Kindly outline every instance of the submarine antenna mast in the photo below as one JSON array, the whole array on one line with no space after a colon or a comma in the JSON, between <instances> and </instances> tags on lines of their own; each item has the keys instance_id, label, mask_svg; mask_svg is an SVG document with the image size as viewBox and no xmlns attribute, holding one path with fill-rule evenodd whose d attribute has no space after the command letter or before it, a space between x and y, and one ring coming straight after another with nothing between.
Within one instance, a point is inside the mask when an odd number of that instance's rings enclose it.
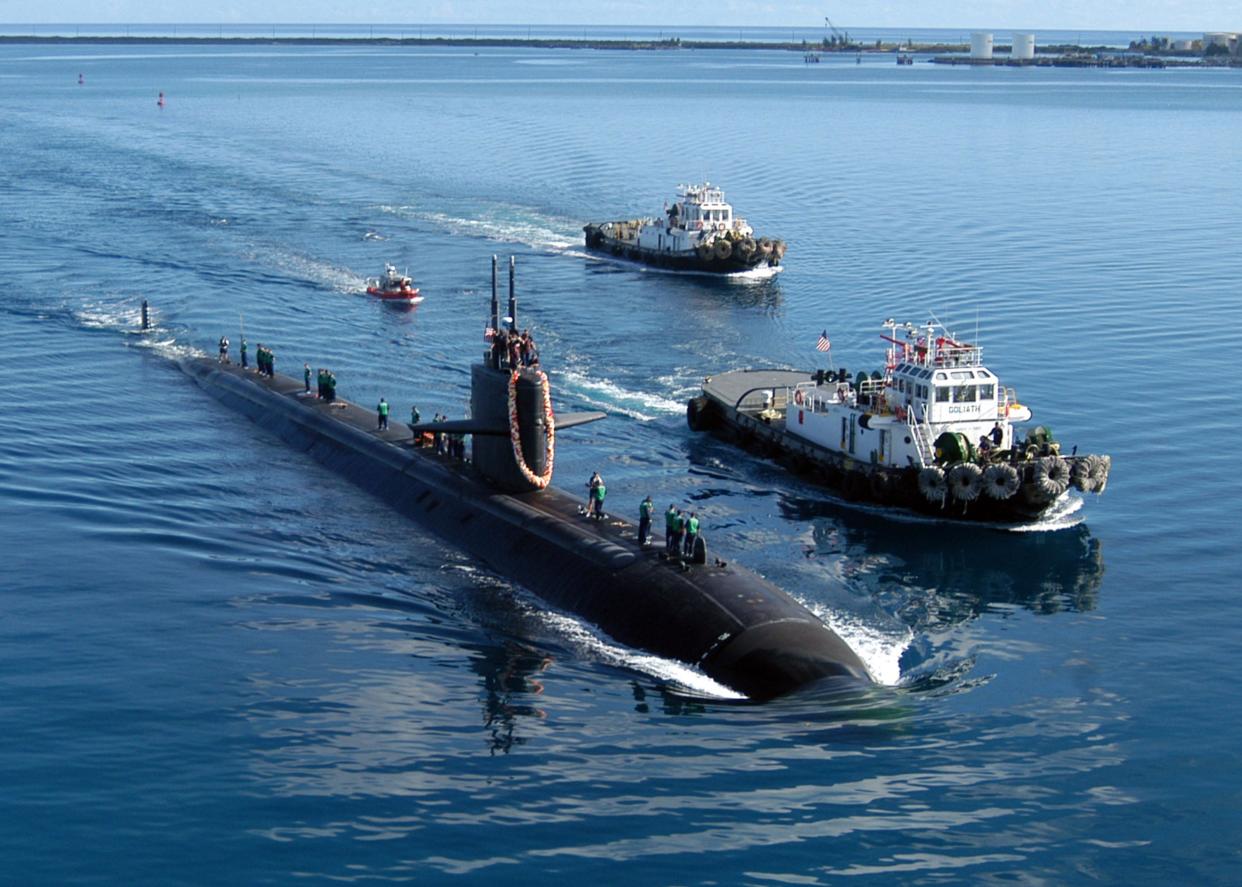
<instances>
[{"instance_id":1,"label":"submarine antenna mast","mask_svg":"<svg viewBox=\"0 0 1242 887\"><path fill-rule=\"evenodd\" d=\"M490 327L494 331L494 335L499 333L499 312L498 289L498 257L494 254L492 258L491 303L491 322Z\"/></svg>"},{"instance_id":2,"label":"submarine antenna mast","mask_svg":"<svg viewBox=\"0 0 1242 887\"><path fill-rule=\"evenodd\" d=\"M517 328L517 318L515 280L515 257L511 255L509 265L509 290L508 313L510 324L510 332L516 332Z\"/></svg>"}]
</instances>

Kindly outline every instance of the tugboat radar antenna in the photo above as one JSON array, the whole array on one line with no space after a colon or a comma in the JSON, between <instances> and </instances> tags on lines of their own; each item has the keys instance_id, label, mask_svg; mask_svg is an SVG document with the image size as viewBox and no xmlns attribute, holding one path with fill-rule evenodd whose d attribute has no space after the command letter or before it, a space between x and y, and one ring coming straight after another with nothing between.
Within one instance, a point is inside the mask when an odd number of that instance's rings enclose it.
<instances>
[{"instance_id":1,"label":"tugboat radar antenna","mask_svg":"<svg viewBox=\"0 0 1242 887\"><path fill-rule=\"evenodd\" d=\"M517 331L517 315L515 283L515 257L510 255L509 268L509 291L508 316L511 331Z\"/></svg>"}]
</instances>

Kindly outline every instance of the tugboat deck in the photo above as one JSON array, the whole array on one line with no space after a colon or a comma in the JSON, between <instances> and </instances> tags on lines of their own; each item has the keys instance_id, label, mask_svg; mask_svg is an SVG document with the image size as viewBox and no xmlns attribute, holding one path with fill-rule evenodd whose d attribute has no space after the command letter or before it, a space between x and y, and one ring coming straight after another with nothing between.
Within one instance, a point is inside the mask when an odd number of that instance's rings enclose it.
<instances>
[{"instance_id":1,"label":"tugboat deck","mask_svg":"<svg viewBox=\"0 0 1242 887\"><path fill-rule=\"evenodd\" d=\"M772 392L771 406L783 411L786 390L813 379L813 375L805 371L762 369L745 369L727 372L707 377L703 384L703 393L728 409L741 408L745 411L757 413L763 409L765 401L765 392Z\"/></svg>"}]
</instances>

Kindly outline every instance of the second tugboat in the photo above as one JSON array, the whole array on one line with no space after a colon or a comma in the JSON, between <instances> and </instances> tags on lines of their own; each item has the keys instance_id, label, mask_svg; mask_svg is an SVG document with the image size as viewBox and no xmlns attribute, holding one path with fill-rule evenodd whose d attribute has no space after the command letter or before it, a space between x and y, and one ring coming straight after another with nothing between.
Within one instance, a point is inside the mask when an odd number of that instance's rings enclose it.
<instances>
[{"instance_id":1,"label":"second tugboat","mask_svg":"<svg viewBox=\"0 0 1242 887\"><path fill-rule=\"evenodd\" d=\"M983 364L981 347L958 341L938 323L919 327L887 320L885 371L860 372L852 380L846 371L737 370L706 378L701 396L689 400L687 420L693 430L711 430L760 453L780 459L792 469L841 492L847 500L870 502L955 518L1004 523L1037 521L1072 486L1084 492L1104 492L1111 467L1110 456L1064 454L1048 427L1036 426L1020 439L1013 424L1031 420L1031 411ZM824 334L819 349L829 346Z\"/></svg>"},{"instance_id":2,"label":"second tugboat","mask_svg":"<svg viewBox=\"0 0 1242 887\"><path fill-rule=\"evenodd\" d=\"M783 240L756 236L744 219L734 216L732 206L725 201L723 191L709 183L679 187L678 200L666 209L663 216L587 224L584 228L586 246L590 249L665 269L717 274L733 274L764 269L772 273L778 272L787 248Z\"/></svg>"},{"instance_id":3,"label":"second tugboat","mask_svg":"<svg viewBox=\"0 0 1242 887\"><path fill-rule=\"evenodd\" d=\"M416 304L424 300L418 287L414 287L411 277L398 272L395 266L386 262L384 276L377 278L368 278L367 283L367 293L385 300L404 302L410 304Z\"/></svg>"}]
</instances>

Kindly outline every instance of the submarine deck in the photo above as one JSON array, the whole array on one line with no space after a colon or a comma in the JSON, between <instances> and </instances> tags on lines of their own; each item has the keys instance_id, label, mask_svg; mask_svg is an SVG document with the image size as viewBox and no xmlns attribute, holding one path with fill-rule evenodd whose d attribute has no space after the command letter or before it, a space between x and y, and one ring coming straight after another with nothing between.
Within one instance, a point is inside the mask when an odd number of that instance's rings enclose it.
<instances>
[{"instance_id":1,"label":"submarine deck","mask_svg":"<svg viewBox=\"0 0 1242 887\"><path fill-rule=\"evenodd\" d=\"M377 412L339 397L332 404L319 399L314 392L305 393L304 385L296 379L276 373L270 378L259 374L253 366L244 370L237 363L217 364L212 358L202 358L214 368L243 379L319 412L387 443L414 457L423 459L457 475L465 482L483 485L483 480L469 463L438 454L431 447L415 447L406 423L391 418L387 431L377 429ZM654 515L651 538L661 540L645 548L637 544L637 525L612 515L598 521L584 515L585 494L579 499L562 490L550 488L542 491L527 493L503 493L490 489L480 490L481 495L509 497L525 507L557 520L580 518L576 523L581 531L636 555L641 554L653 562L663 562L664 536L654 532L660 515ZM729 572L728 568L709 565L693 566L696 571L706 570ZM681 569L680 561L667 561L669 568Z\"/></svg>"}]
</instances>

